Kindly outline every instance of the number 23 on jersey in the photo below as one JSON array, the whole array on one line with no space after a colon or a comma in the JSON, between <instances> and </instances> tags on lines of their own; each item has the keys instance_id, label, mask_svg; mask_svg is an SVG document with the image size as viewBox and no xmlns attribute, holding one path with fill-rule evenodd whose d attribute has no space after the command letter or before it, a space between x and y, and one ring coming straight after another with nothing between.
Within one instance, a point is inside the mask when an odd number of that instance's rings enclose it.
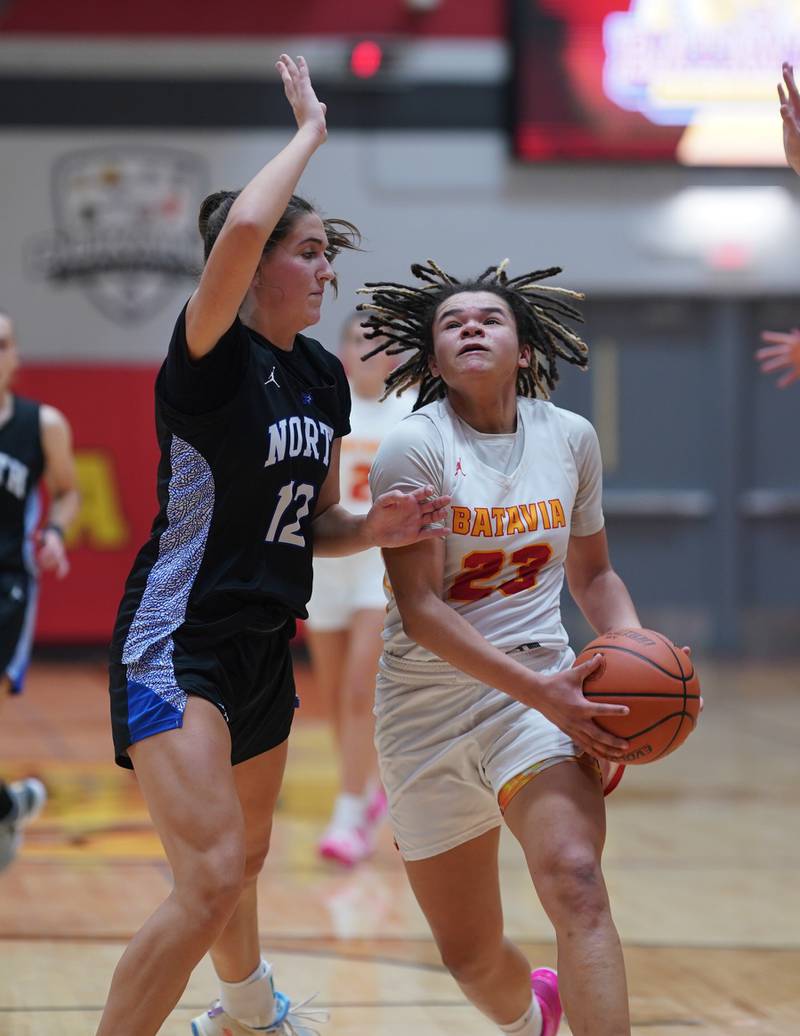
<instances>
[{"instance_id":1,"label":"number 23 on jersey","mask_svg":"<svg viewBox=\"0 0 800 1036\"><path fill-rule=\"evenodd\" d=\"M468 602L480 600L497 591L506 597L535 587L539 572L551 558L553 552L550 544L542 543L525 546L512 552L509 557L503 550L475 551L466 554L462 559L461 568L450 589L448 596L452 600ZM487 585L487 580L494 580L509 561L518 570L510 578Z\"/></svg>"}]
</instances>

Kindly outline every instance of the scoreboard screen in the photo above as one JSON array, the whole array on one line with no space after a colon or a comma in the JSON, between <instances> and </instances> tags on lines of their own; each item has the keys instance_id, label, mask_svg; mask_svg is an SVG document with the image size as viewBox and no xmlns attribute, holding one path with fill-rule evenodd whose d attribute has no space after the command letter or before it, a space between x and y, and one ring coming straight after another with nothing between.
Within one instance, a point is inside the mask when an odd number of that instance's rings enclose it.
<instances>
[{"instance_id":1,"label":"scoreboard screen","mask_svg":"<svg viewBox=\"0 0 800 1036\"><path fill-rule=\"evenodd\" d=\"M514 152L521 159L536 162L604 161L677 163L686 165L759 167L784 164L776 87L784 59L800 66L800 0L512 0L513 112Z\"/></svg>"}]
</instances>

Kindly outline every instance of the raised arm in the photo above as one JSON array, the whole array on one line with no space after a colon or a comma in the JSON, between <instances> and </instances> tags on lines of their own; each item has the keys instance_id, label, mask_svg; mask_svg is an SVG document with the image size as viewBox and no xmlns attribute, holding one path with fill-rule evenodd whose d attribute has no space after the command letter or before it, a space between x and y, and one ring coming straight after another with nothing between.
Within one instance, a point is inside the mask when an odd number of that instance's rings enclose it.
<instances>
[{"instance_id":1,"label":"raised arm","mask_svg":"<svg viewBox=\"0 0 800 1036\"><path fill-rule=\"evenodd\" d=\"M250 181L233 203L220 233L206 262L199 284L188 305L186 316L186 338L189 352L193 359L199 359L211 350L234 321L260 261L265 245L285 209L310 158L326 138L325 105L319 102L314 92L305 60L300 56L296 63L284 53L276 64L297 123L297 132L287 146Z\"/></svg>"},{"instance_id":2,"label":"raised arm","mask_svg":"<svg viewBox=\"0 0 800 1036\"><path fill-rule=\"evenodd\" d=\"M787 161L796 173L800 174L800 92L795 82L793 66L785 61L782 67L783 83L777 86L780 103L780 112L783 123L783 136L784 148Z\"/></svg>"}]
</instances>

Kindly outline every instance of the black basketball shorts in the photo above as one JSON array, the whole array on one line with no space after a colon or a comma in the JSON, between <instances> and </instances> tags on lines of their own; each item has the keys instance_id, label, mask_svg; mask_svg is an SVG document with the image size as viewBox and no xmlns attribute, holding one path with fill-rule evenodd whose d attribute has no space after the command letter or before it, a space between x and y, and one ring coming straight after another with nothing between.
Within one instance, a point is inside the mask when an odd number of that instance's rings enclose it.
<instances>
[{"instance_id":1,"label":"black basketball shorts","mask_svg":"<svg viewBox=\"0 0 800 1036\"><path fill-rule=\"evenodd\" d=\"M244 629L216 643L204 644L195 636L187 639L179 630L149 646L138 660L124 664L119 650L113 647L110 668L111 717L116 764L133 769L127 749L134 743L161 732L181 727L187 699L193 694L214 704L228 723L231 739L231 762L235 765L278 746L288 737L297 702L289 643L294 633L294 621L290 619L276 630Z\"/></svg>"},{"instance_id":2,"label":"black basketball shorts","mask_svg":"<svg viewBox=\"0 0 800 1036\"><path fill-rule=\"evenodd\" d=\"M14 572L1 572L0 577L0 676L6 675L10 681L11 694L20 693L29 662L35 622L37 588L35 580L26 573Z\"/></svg>"}]
</instances>

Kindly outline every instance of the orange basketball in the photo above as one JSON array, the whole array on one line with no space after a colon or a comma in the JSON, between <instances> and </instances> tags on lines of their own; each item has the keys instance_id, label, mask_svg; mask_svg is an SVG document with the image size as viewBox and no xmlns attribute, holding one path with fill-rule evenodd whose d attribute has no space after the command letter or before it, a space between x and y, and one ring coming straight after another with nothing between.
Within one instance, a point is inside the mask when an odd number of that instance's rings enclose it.
<instances>
[{"instance_id":1,"label":"orange basketball","mask_svg":"<svg viewBox=\"0 0 800 1036\"><path fill-rule=\"evenodd\" d=\"M671 753L683 743L695 727L700 709L700 686L691 658L664 636L652 630L633 628L617 630L599 637L587 644L576 659L575 666L587 661L597 654L603 655L603 665L584 682L584 696L591 701L626 705L631 710L627 716L611 716L595 721L607 731L630 741L630 751L624 757L625 764L642 764L655 761Z\"/></svg>"}]
</instances>

